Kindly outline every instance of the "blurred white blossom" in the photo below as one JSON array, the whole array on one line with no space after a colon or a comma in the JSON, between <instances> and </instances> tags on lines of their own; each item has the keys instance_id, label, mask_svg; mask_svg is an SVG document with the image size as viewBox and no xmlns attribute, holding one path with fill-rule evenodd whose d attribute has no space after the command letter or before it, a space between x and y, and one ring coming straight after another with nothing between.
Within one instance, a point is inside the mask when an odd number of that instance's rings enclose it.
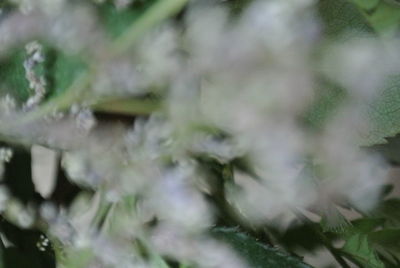
<instances>
[{"instance_id":1,"label":"blurred white blossom","mask_svg":"<svg viewBox=\"0 0 400 268\"><path fill-rule=\"evenodd\" d=\"M79 196L70 208L56 208L52 203L40 206L40 215L49 225L51 234L70 248L89 249L93 256L92 267L151 267L159 255L174 257L202 267L246 267L229 247L207 236L204 231L213 227L218 216L218 210L208 198L213 189L211 172L203 171L198 158L203 155L222 166L238 159L247 159L250 171L233 167L231 176L219 178L229 205L240 220L249 226L272 223L284 229L296 216L296 211L318 207L322 210L333 201L348 201L361 210L372 209L386 178L387 167L382 159L360 149L358 141L360 132L368 127L363 102L369 102L379 95L377 90L387 77L398 69L399 55L395 48L396 42L382 44L368 38L336 43L322 50L319 41L319 24L312 0L286 0L255 1L237 18L233 19L228 10L201 2L191 3L182 22L182 28L171 22L156 28L122 55L115 55L108 50L111 43L90 5L76 4L71 1L22 1L15 1L22 10L6 17L0 24L0 54L4 55L14 47L35 40L45 40L68 55L77 55L88 61L92 80L68 115L57 118L53 117L44 122L38 120L19 125L13 121L13 115L21 113L13 98L7 95L0 99L0 118L12 128L10 134L19 133L23 138L62 149L62 166L71 182L95 191L95 196ZM314 101L318 86L317 78L322 75L346 88L350 98L320 131L309 131L301 117ZM141 97L156 95L162 106L148 116L136 116L133 123L103 123L88 106L97 99ZM39 43L27 43L28 57L25 62L26 76L34 93L25 106L29 108L39 105L44 98L46 81L37 75L33 68L44 60ZM0 195L0 209L5 209L24 229L34 223L34 213L17 202L7 203L7 194ZM13 155L6 148L0 148L0 172ZM146 250L155 253L146 260L133 249L139 240ZM313 176L304 171L308 168L306 160L311 158L319 172ZM135 1L113 1L118 8L126 8ZM323 56L315 55L315 50L322 51Z\"/></svg>"}]
</instances>

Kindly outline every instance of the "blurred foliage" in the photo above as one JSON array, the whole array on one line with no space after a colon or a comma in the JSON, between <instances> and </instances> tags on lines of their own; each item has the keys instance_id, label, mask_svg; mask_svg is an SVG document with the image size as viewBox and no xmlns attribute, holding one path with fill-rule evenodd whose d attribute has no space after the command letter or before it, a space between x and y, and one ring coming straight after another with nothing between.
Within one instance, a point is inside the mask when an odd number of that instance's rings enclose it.
<instances>
[{"instance_id":1,"label":"blurred foliage","mask_svg":"<svg viewBox=\"0 0 400 268\"><path fill-rule=\"evenodd\" d=\"M257 175L246 157L222 161L214 156L197 154L192 156L208 178L207 190L204 194L219 214L218 226L208 232L231 246L247 261L250 267L300 267L311 267L293 255L305 250L312 252L322 247L328 248L343 267L350 267L349 262L365 268L400 267L400 199L381 199L375 210L369 213L361 213L361 218L334 230L324 227L324 220L313 222L305 221L288 226L284 231L270 225L259 227L247 225L242 222L240 213L229 202L225 194L227 186L235 185L234 173L240 171L257 180ZM346 39L367 34L372 34L384 39L398 34L400 18L400 7L385 1L373 0L319 0L317 13L323 24L321 44L332 39ZM56 257L65 260L64 267L87 267L94 253L89 250L79 250L64 252L51 243L43 251L37 246L37 242L45 238L46 227L41 222L35 223L31 229L22 229L13 224L10 219L0 218L0 230L10 245L1 244L1 267L56 267ZM400 163L399 146L399 138L390 138L400 133L400 80L397 76L392 78L382 90L379 99L371 103L365 103L371 126L360 143L364 145L377 145L371 149L381 153L396 164ZM59 207L68 207L80 192L92 192L69 181L63 171L59 160L54 194L45 200L37 193L32 181L30 152L24 148L7 145L14 149L14 156L6 166L3 183L18 202L38 206L47 201L53 202ZM70 55L50 46L45 46L46 61L38 67L38 73L46 76L49 90L44 105L67 95L81 75L89 72L90 68L82 55ZM304 116L305 124L315 131L320 131L335 112L347 98L346 91L334 82L322 74L318 81L318 91L315 100ZM124 9L117 9L111 1L93 5L108 35L116 41L144 14L154 5L163 1L136 1ZM11 94L21 104L31 95L23 66L26 55L25 48L19 47L0 61L0 91L2 95ZM95 104L94 109L102 113L99 117L114 114L127 116L133 121L136 116L150 113L155 110L163 108L158 98L105 99L103 105ZM241 12L251 1L233 0L224 2L233 10L233 16ZM222 140L229 137L219 130L214 130L217 138ZM16 8L13 4L2 2L0 7L11 9ZM339 240L345 243L342 247L334 247L333 244ZM181 267L196 267L175 261ZM178 24L180 14L172 14ZM279 246L291 253L287 253L273 246ZM159 268L168 265L161 260ZM388 145L379 145L388 141ZM65 108L70 108L69 101ZM85 98L83 93L79 97Z\"/></svg>"},{"instance_id":2,"label":"blurred foliage","mask_svg":"<svg viewBox=\"0 0 400 268\"><path fill-rule=\"evenodd\" d=\"M358 36L364 36L368 33L374 32L381 35L385 38L389 35L396 35L400 18L400 8L394 5L381 1L354 1L355 5L346 0L332 1L323 1L319 1L319 10L325 25L323 30L327 38L337 38L344 40ZM386 143L386 138L395 136L400 130L400 116L398 99L400 92L400 83L397 76L393 76L386 82L386 86L380 90L379 97L371 103L365 103L365 115L371 124L367 130L360 134L360 144L370 146L376 144ZM327 119L325 115L337 110L346 98L346 91L340 89L340 86L335 85L335 81L327 81L321 78L321 86L315 103L308 112L306 116L307 120L311 126L323 126Z\"/></svg>"}]
</instances>

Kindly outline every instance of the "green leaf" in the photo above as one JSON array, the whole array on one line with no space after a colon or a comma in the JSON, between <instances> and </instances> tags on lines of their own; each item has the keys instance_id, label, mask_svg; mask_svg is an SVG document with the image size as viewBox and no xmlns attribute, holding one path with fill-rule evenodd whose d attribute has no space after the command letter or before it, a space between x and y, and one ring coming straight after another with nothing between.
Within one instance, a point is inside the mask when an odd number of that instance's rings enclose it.
<instances>
[{"instance_id":1,"label":"green leaf","mask_svg":"<svg viewBox=\"0 0 400 268\"><path fill-rule=\"evenodd\" d=\"M369 234L368 238L371 244L375 249L378 252L387 259L391 261L392 263L396 263L400 266L400 258L399 260L400 252L400 229L383 229Z\"/></svg>"},{"instance_id":2,"label":"green leaf","mask_svg":"<svg viewBox=\"0 0 400 268\"><path fill-rule=\"evenodd\" d=\"M336 207L332 206L331 206L326 209L325 210L320 222L321 227L323 231L324 232L328 232L340 234L345 234L351 230L353 229L353 227L349 221L344 217Z\"/></svg>"},{"instance_id":3,"label":"green leaf","mask_svg":"<svg viewBox=\"0 0 400 268\"><path fill-rule=\"evenodd\" d=\"M400 21L400 8L393 5L394 0L390 1L368 0L351 0L358 8L359 6L360 11L368 22L376 32L384 36L393 36L398 28Z\"/></svg>"},{"instance_id":4,"label":"green leaf","mask_svg":"<svg viewBox=\"0 0 400 268\"><path fill-rule=\"evenodd\" d=\"M379 205L371 214L376 217L381 217L385 219L386 221L385 225L389 227L399 228L400 226L400 199L391 198L386 200L379 204Z\"/></svg>"},{"instance_id":5,"label":"green leaf","mask_svg":"<svg viewBox=\"0 0 400 268\"><path fill-rule=\"evenodd\" d=\"M364 266L372 268L383 268L385 267L381 260L378 257L375 251L371 247L369 243L367 235L359 234L355 234L348 239L342 249L345 252L349 254Z\"/></svg>"},{"instance_id":6,"label":"green leaf","mask_svg":"<svg viewBox=\"0 0 400 268\"><path fill-rule=\"evenodd\" d=\"M45 56L45 61L35 68L38 75L43 75L46 81L46 98L51 98L62 94L71 84L76 78L80 74L86 69L85 64L76 55L67 55L44 44L43 52ZM20 47L14 51L0 62L0 94L3 95L9 94L15 98L20 104L26 101L32 93L29 87L28 81L25 76L25 72L23 64L27 56L24 48Z\"/></svg>"},{"instance_id":7,"label":"green leaf","mask_svg":"<svg viewBox=\"0 0 400 268\"><path fill-rule=\"evenodd\" d=\"M382 218L362 218L354 220L350 222L342 215L338 214L337 218L337 222L334 226L334 228L327 226L327 221L324 219L327 217L323 217L320 223L322 228L324 232L330 232L338 234L345 239L349 238L355 234L367 234L375 230L379 227L383 226L386 220Z\"/></svg>"},{"instance_id":8,"label":"green leaf","mask_svg":"<svg viewBox=\"0 0 400 268\"><path fill-rule=\"evenodd\" d=\"M80 249L67 249L65 252L65 256L59 260L58 261L58 265L60 265L60 267L71 268L69 267L78 268L84 268L89 267L95 256L91 249L87 248L82 248Z\"/></svg>"},{"instance_id":9,"label":"green leaf","mask_svg":"<svg viewBox=\"0 0 400 268\"><path fill-rule=\"evenodd\" d=\"M62 52L53 51L53 54L49 55L50 57L47 58L49 70L47 71L49 72L48 76L51 83L49 83L49 89L48 98L50 98L58 96L65 92L71 85L75 79L87 69L87 67L82 60L75 55L68 55Z\"/></svg>"},{"instance_id":10,"label":"green leaf","mask_svg":"<svg viewBox=\"0 0 400 268\"><path fill-rule=\"evenodd\" d=\"M377 248L371 243L369 239L369 235L376 230L384 225L386 219L378 218L361 218L361 219L352 220L351 224L341 224L342 228L334 230L337 235L345 241L345 245L341 249L344 255L346 255L360 264L364 267L378 268L379 267L385 267L382 261L377 254ZM344 222L346 220L343 218Z\"/></svg>"},{"instance_id":11,"label":"green leaf","mask_svg":"<svg viewBox=\"0 0 400 268\"><path fill-rule=\"evenodd\" d=\"M115 7L115 5L109 2L100 5L98 9L99 16L106 30L110 37L114 39L121 35L124 31L128 29L131 24L138 18L142 15L145 9L155 2L152 0L151 1L147 1L143 4L134 7L126 8L119 10Z\"/></svg>"},{"instance_id":12,"label":"green leaf","mask_svg":"<svg viewBox=\"0 0 400 268\"><path fill-rule=\"evenodd\" d=\"M330 82L321 78L319 82L320 85L317 90L317 94L313 103L306 112L305 116L305 120L308 125L314 129L321 129L325 124L340 108L340 106L346 98L345 90Z\"/></svg>"},{"instance_id":13,"label":"green leaf","mask_svg":"<svg viewBox=\"0 0 400 268\"><path fill-rule=\"evenodd\" d=\"M320 0L318 3L318 13L320 16L324 25L323 32L326 36L331 38L333 37L337 38L338 37L344 38L343 35L346 34L351 33L351 37L358 33L371 32L371 27L367 24L365 19L359 10L352 4L346 0ZM366 0L359 0L364 1Z\"/></svg>"},{"instance_id":14,"label":"green leaf","mask_svg":"<svg viewBox=\"0 0 400 268\"><path fill-rule=\"evenodd\" d=\"M352 0L356 5L363 9L369 10L375 7L376 7L379 2L379 0Z\"/></svg>"},{"instance_id":15,"label":"green leaf","mask_svg":"<svg viewBox=\"0 0 400 268\"><path fill-rule=\"evenodd\" d=\"M393 35L398 28L400 21L400 9L390 4L383 2L381 2L371 15L367 15L367 19L372 26L376 32L381 33L385 35ZM358 1L364 1L360 0Z\"/></svg>"},{"instance_id":16,"label":"green leaf","mask_svg":"<svg viewBox=\"0 0 400 268\"><path fill-rule=\"evenodd\" d=\"M400 126L399 122L400 118L400 76L396 76L389 79L381 93L379 98L369 105L369 111L368 115L370 120L370 124L371 124L369 132L366 137L365 141L366 145L369 145L387 143L386 138L394 136L400 132Z\"/></svg>"},{"instance_id":17,"label":"green leaf","mask_svg":"<svg viewBox=\"0 0 400 268\"><path fill-rule=\"evenodd\" d=\"M391 248L396 249L397 253L400 254L400 229L384 229L382 230L376 231L369 234L369 239L372 243L377 244L378 244L387 248Z\"/></svg>"},{"instance_id":18,"label":"green leaf","mask_svg":"<svg viewBox=\"0 0 400 268\"><path fill-rule=\"evenodd\" d=\"M24 102L29 96L29 87L28 82L25 77L25 71L23 65L26 56L24 50L14 50L5 58L0 61L0 94L3 96L9 94L15 98L19 103Z\"/></svg>"},{"instance_id":19,"label":"green leaf","mask_svg":"<svg viewBox=\"0 0 400 268\"><path fill-rule=\"evenodd\" d=\"M333 1L329 0L322 0L318 2L318 13L321 18L323 25L323 36L327 39L341 39L341 40L355 37L372 31L371 27L367 23L367 22L359 10L352 4L345 0L337 0ZM316 89L317 87L315 100L308 110L306 111L305 118L306 123L314 129L321 129L335 113L336 111L340 109L340 105L346 100L346 90L322 77L319 77L317 82Z\"/></svg>"},{"instance_id":20,"label":"green leaf","mask_svg":"<svg viewBox=\"0 0 400 268\"><path fill-rule=\"evenodd\" d=\"M379 218L361 218L363 219L358 219L351 222L353 227L359 232L362 233L366 234L371 232L375 230L377 228L383 225L385 221L385 219Z\"/></svg>"},{"instance_id":21,"label":"green leaf","mask_svg":"<svg viewBox=\"0 0 400 268\"><path fill-rule=\"evenodd\" d=\"M346 39L356 37L361 34L371 33L371 29L368 25L369 22L377 31L388 31L390 27L398 26L399 20L400 9L381 2L372 14L367 14L363 17L359 10L352 4L341 0L337 1L321 0L319 6L319 13L325 25L324 33L327 38ZM388 78L388 82L379 89L378 98L371 103L365 103L365 117L369 122L369 128L359 135L359 144L367 146L386 143L386 138L394 136L400 132L400 76L393 76ZM346 100L346 91L335 85L321 78L318 82L315 101L305 115L307 124L313 128L319 129L326 125L330 118L341 108L341 104Z\"/></svg>"},{"instance_id":22,"label":"green leaf","mask_svg":"<svg viewBox=\"0 0 400 268\"><path fill-rule=\"evenodd\" d=\"M387 143L387 138L396 136L400 131L400 76L393 76L389 80L380 92L379 97L370 103L364 103L365 117L369 122L369 126L367 130L360 134L359 139L359 145L368 146ZM306 114L306 121L310 127L319 129L328 123L330 118L335 112L339 110L341 105L346 99L345 91L326 83L324 88L321 84L322 89L316 92L317 96L312 106Z\"/></svg>"},{"instance_id":23,"label":"green leaf","mask_svg":"<svg viewBox=\"0 0 400 268\"><path fill-rule=\"evenodd\" d=\"M267 267L272 268L309 268L311 267L295 257L289 255L275 248L259 243L254 239L242 233L237 232L237 230L233 228L218 228L213 230L213 235L218 239L227 243L233 247L243 259L247 261L250 267L255 268L263 268Z\"/></svg>"}]
</instances>

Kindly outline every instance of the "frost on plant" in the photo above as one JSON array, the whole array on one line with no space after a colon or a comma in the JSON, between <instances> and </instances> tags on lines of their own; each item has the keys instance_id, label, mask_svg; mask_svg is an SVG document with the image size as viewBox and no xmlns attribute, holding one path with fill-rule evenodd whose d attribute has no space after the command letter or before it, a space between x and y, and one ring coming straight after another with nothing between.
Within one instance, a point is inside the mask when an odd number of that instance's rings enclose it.
<instances>
[{"instance_id":1,"label":"frost on plant","mask_svg":"<svg viewBox=\"0 0 400 268\"><path fill-rule=\"evenodd\" d=\"M385 192L398 153L383 153L381 148L400 132L400 93L397 81L400 64L399 39L392 29L388 30L378 23L373 11L400 16L398 8L383 1L370 1L375 9L356 1L340 1L332 6L324 0L187 1L183 0L53 1L13 0L1 5L0 22L0 174L3 182L0 187L1 237L5 251L3 263L8 267L25 267L8 252L22 249L14 235L31 234L31 248L37 255L35 267L308 267L319 263L313 251L320 247L330 252L323 265L381 267L398 262L396 255L398 249L386 248L380 232L390 225L399 237L400 220L387 215ZM309 241L291 241L290 234L297 228L310 230ZM341 32L335 30L342 20L348 22ZM350 11L352 20L340 14L341 10ZM45 151L51 156L51 161L43 161ZM366 30L359 32L358 23L362 23ZM353 236L368 236L364 241Z\"/></svg>"},{"instance_id":2,"label":"frost on plant","mask_svg":"<svg viewBox=\"0 0 400 268\"><path fill-rule=\"evenodd\" d=\"M33 92L32 96L28 99L25 105L25 109L30 109L40 103L44 97L46 90L46 84L45 80L43 76L38 76L35 74L34 67L40 63L44 62L42 47L38 42L33 41L26 45L26 50L29 58L24 61L24 67L26 74L26 79L28 80L30 88Z\"/></svg>"}]
</instances>

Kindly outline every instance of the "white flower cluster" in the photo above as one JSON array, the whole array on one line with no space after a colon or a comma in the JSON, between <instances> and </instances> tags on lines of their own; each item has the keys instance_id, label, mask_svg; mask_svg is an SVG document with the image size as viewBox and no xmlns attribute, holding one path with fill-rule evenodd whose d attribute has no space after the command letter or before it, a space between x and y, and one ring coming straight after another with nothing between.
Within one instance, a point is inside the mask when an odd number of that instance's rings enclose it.
<instances>
[{"instance_id":1,"label":"white flower cluster","mask_svg":"<svg viewBox=\"0 0 400 268\"><path fill-rule=\"evenodd\" d=\"M74 146L71 137L60 136L68 140L62 163L72 181L98 191L95 199L84 202L76 201L72 207L48 220L51 229L64 243L92 249L96 262L111 266L123 263L125 267L155 267L137 255L126 252L128 241L140 241L145 249L156 254L152 260L163 254L204 267L242 267L241 262L227 249L206 235L204 231L212 226L218 217L217 209L206 197L213 193L213 175L205 171L197 159L203 155L224 166L236 159L247 159L251 172L234 167L223 183L228 203L241 221L254 225L274 222L282 226L284 221L291 221L298 209L318 208L322 210L334 200L346 200L364 211L373 207L379 188L385 181L385 165L382 160L361 150L357 143L358 132L366 124L360 100L367 103L376 96L376 89L387 75L396 71L399 56L390 49L388 54L380 55L379 43L372 40L352 41L325 49L325 56L317 60L314 52L318 46L320 30L312 0L254 1L238 18L232 18L227 10L212 5L196 2L190 5L180 28L174 24L162 25L146 36L126 53L115 57L105 50L111 42L101 30L91 10L82 6L77 7L60 1L48 8L53 10L43 17L32 11L27 15L16 14L0 24L0 43L4 49L38 36L71 53L86 51L97 65L89 96L94 99L106 96L138 97L149 93L161 96L163 106L148 117L136 118L134 126L97 123L90 110L84 109L76 115L75 127L82 128L91 134L77 137ZM350 98L320 131L310 131L300 119L317 95L318 77L324 74L347 89ZM54 145L61 140L56 131L47 129L37 133L52 139ZM24 12L29 10L28 1L19 1ZM86 215L87 219L78 221L76 211L80 211L79 217ZM115 1L121 5L127 5L132 1ZM154 230L148 227L154 222L158 222Z\"/></svg>"},{"instance_id":2,"label":"white flower cluster","mask_svg":"<svg viewBox=\"0 0 400 268\"><path fill-rule=\"evenodd\" d=\"M0 178L2 178L5 170L5 164L9 162L11 159L13 155L13 153L12 149L8 148L1 147L0 150Z\"/></svg>"}]
</instances>

